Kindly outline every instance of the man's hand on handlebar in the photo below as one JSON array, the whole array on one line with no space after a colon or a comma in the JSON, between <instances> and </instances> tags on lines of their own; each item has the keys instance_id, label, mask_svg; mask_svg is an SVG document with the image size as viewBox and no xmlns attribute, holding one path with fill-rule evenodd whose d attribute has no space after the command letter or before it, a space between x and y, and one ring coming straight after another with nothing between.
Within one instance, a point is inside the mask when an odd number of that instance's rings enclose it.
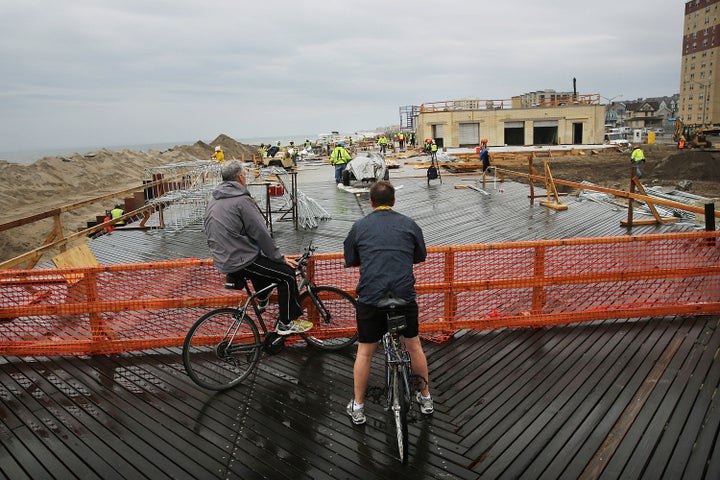
<instances>
[{"instance_id":1,"label":"man's hand on handlebar","mask_svg":"<svg viewBox=\"0 0 720 480\"><path fill-rule=\"evenodd\" d=\"M284 258L286 264L294 269L296 269L298 265L297 261L298 257L293 257L285 256Z\"/></svg>"}]
</instances>

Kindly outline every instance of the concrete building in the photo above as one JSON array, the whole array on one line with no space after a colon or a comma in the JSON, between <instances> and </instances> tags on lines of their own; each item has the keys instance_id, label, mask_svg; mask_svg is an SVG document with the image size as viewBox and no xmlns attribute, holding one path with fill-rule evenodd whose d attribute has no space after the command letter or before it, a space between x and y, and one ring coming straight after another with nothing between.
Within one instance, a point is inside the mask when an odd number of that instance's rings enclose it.
<instances>
[{"instance_id":1,"label":"concrete building","mask_svg":"<svg viewBox=\"0 0 720 480\"><path fill-rule=\"evenodd\" d=\"M543 91L541 96L536 92L515 97L510 100L489 100L467 99L421 104L415 124L418 141L432 137L440 147L476 147L482 138L489 138L489 145L547 145L570 144L598 144L603 142L606 105L600 103L599 94L584 95Z\"/></svg>"},{"instance_id":2,"label":"concrete building","mask_svg":"<svg viewBox=\"0 0 720 480\"><path fill-rule=\"evenodd\" d=\"M720 0L692 0L685 3L679 104L677 117L687 125L720 125L720 82L716 81L718 67L720 44Z\"/></svg>"}]
</instances>

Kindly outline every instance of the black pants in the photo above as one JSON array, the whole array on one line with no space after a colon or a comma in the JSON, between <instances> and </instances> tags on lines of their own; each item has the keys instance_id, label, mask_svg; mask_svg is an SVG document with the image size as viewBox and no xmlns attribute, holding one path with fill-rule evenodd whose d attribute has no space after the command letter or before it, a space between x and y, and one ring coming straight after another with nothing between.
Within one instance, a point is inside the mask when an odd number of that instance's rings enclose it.
<instances>
[{"instance_id":1,"label":"black pants","mask_svg":"<svg viewBox=\"0 0 720 480\"><path fill-rule=\"evenodd\" d=\"M299 295L296 278L296 274L294 269L286 264L273 261L261 255L257 260L244 268L239 272L251 280L255 291L259 291L273 283L277 283L277 289L279 313L279 319L283 324L296 319L303 314L299 302Z\"/></svg>"}]
</instances>

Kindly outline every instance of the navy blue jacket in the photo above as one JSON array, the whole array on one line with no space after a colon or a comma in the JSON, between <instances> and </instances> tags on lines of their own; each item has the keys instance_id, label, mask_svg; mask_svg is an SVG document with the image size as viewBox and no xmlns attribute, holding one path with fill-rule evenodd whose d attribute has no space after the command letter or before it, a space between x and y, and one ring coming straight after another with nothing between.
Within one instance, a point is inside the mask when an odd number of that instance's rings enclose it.
<instances>
[{"instance_id":1,"label":"navy blue jacket","mask_svg":"<svg viewBox=\"0 0 720 480\"><path fill-rule=\"evenodd\" d=\"M359 220L353 225L344 242L345 267L360 266L360 279L357 287L358 301L370 305L375 305L390 292L396 297L409 302L416 302L415 281L412 264L426 261L427 253L422 231L415 221L408 217L392 210L378 209Z\"/></svg>"}]
</instances>

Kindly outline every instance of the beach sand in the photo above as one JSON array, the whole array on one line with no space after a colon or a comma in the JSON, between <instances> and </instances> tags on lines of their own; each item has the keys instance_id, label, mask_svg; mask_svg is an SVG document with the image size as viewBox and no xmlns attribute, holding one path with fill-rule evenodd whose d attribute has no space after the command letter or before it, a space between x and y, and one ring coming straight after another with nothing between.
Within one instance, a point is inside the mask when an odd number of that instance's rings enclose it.
<instances>
[{"instance_id":1,"label":"beach sand","mask_svg":"<svg viewBox=\"0 0 720 480\"><path fill-rule=\"evenodd\" d=\"M227 159L244 159L249 162L258 152L257 148L242 144L225 135L221 135L209 143L199 141L192 145L174 147L164 151L99 150L82 154L77 153L62 157L44 157L28 165L24 165L0 161L0 209L3 213L0 225L68 205L142 185L146 177L145 169L180 162L210 159L216 145L222 146ZM52 217L0 233L0 261L7 260L40 246L52 231L54 225ZM65 236L86 228L86 224L113 207L115 203L123 203L123 197L87 206L60 215Z\"/></svg>"}]
</instances>

